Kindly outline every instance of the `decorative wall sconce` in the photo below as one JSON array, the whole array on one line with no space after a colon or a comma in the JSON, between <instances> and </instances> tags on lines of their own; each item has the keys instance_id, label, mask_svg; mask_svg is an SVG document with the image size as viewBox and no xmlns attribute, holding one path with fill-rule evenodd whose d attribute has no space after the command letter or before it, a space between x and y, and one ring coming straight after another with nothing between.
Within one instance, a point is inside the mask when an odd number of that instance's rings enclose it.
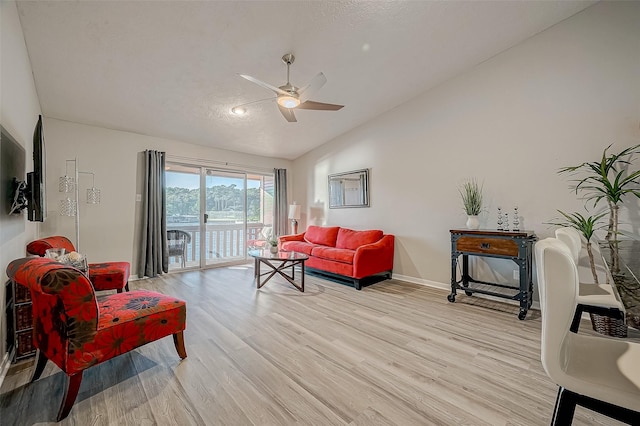
<instances>
[{"instance_id":1,"label":"decorative wall sconce","mask_svg":"<svg viewBox=\"0 0 640 426\"><path fill-rule=\"evenodd\" d=\"M75 244L76 250L80 251L80 221L79 198L79 174L86 174L92 176L92 187L87 189L86 196L86 200L87 204L100 204L100 190L95 188L95 174L92 172L79 171L78 158L71 160L66 160L66 175L59 178L59 191L65 193L74 193L73 198L69 196L67 198L60 201L60 209L59 211L61 216L75 217L75 223L76 239ZM73 175L69 175L69 163L73 163Z\"/></svg>"}]
</instances>

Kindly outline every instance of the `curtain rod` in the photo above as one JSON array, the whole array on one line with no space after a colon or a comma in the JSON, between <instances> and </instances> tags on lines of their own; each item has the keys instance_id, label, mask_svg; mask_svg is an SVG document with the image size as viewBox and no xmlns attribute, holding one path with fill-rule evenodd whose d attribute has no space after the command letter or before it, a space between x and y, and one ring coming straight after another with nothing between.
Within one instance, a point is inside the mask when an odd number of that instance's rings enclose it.
<instances>
[{"instance_id":1,"label":"curtain rod","mask_svg":"<svg viewBox=\"0 0 640 426\"><path fill-rule=\"evenodd\" d=\"M166 159L169 161L175 161L186 162L195 165L220 165L233 168L239 168L243 170L249 170L256 171L269 172L273 173L274 168L270 168L243 164L213 160L199 159L188 157L167 154Z\"/></svg>"}]
</instances>

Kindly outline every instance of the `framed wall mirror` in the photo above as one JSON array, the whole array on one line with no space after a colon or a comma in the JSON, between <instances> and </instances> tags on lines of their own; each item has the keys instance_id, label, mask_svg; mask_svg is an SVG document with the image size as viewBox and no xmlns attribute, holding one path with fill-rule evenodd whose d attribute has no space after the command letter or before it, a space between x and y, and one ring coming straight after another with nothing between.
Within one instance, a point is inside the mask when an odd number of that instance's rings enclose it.
<instances>
[{"instance_id":1,"label":"framed wall mirror","mask_svg":"<svg viewBox=\"0 0 640 426\"><path fill-rule=\"evenodd\" d=\"M328 176L329 193L329 208L348 208L369 207L369 169L362 169L343 173L333 174Z\"/></svg>"}]
</instances>

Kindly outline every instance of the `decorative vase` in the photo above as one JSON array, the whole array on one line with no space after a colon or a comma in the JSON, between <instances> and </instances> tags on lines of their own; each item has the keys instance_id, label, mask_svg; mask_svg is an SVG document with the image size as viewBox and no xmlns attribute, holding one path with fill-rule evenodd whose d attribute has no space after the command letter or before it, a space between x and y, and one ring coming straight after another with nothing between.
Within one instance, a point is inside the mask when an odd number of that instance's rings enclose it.
<instances>
[{"instance_id":1,"label":"decorative vase","mask_svg":"<svg viewBox=\"0 0 640 426\"><path fill-rule=\"evenodd\" d=\"M466 224L467 229L476 230L474 229L479 229L480 222L477 215L469 215Z\"/></svg>"},{"instance_id":2,"label":"decorative vase","mask_svg":"<svg viewBox=\"0 0 640 426\"><path fill-rule=\"evenodd\" d=\"M278 247L276 246L271 246L270 248L270 252L274 254L276 254L278 251Z\"/></svg>"}]
</instances>

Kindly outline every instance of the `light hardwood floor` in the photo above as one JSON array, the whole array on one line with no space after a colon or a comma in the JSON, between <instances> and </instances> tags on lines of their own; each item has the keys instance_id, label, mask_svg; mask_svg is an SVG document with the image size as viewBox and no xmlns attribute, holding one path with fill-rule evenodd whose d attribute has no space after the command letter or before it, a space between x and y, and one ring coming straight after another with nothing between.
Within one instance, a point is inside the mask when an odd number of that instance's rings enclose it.
<instances>
[{"instance_id":1,"label":"light hardwood floor","mask_svg":"<svg viewBox=\"0 0 640 426\"><path fill-rule=\"evenodd\" d=\"M459 295L455 304L447 303L445 291L390 279L360 290L308 275L304 294L281 279L274 279L260 290L255 290L252 265L204 271L180 273L131 283L132 290L143 287L186 299L188 323L185 338L188 358L181 362L169 337L87 370L76 403L64 424L87 425L428 425L548 425L558 388L546 377L540 362L540 314L532 310L525 321L518 321L516 306ZM0 389L0 425L47 424L55 420L66 376L49 362L40 381L28 385L32 361L13 366ZM579 407L573 425L613 425L618 423ZM590 327L583 321L582 331Z\"/></svg>"}]
</instances>

